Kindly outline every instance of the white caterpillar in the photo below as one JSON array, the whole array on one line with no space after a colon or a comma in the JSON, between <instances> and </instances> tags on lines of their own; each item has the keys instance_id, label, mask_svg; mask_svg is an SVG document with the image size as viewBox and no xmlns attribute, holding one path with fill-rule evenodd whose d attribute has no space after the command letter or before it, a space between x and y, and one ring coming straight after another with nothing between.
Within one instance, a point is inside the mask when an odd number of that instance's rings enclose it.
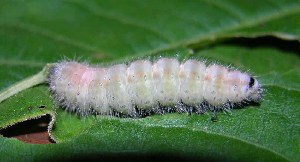
<instances>
[{"instance_id":1,"label":"white caterpillar","mask_svg":"<svg viewBox=\"0 0 300 162\"><path fill-rule=\"evenodd\" d=\"M160 112L164 109L174 108L173 110L181 112L193 109L197 112L203 112L208 109L215 110L231 108L234 104L240 104L244 102L252 101L256 102L260 100L262 91L261 87L257 80L245 73L235 70L231 70L223 66L214 64L207 66L203 62L191 59L181 63L177 59L171 58L161 58L153 63L147 60L138 60L133 62L128 65L124 64L120 64L109 67L91 67L87 65L80 64L74 61L70 62L65 61L54 65L49 74L48 81L50 85L50 89L58 102L69 110L85 115L94 112L101 114L113 114L117 112L131 116L135 116L145 111Z\"/></svg>"}]
</instances>

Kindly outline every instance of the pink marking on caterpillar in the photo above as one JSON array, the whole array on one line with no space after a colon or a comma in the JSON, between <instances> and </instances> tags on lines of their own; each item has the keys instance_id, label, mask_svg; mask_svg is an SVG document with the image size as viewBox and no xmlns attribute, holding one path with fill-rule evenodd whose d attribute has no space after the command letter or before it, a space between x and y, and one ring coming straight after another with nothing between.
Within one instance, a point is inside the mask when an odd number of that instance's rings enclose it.
<instances>
[{"instance_id":1,"label":"pink marking on caterpillar","mask_svg":"<svg viewBox=\"0 0 300 162\"><path fill-rule=\"evenodd\" d=\"M203 62L191 59L181 63L177 59L171 58L161 58L153 63L147 60L138 60L133 62L128 65L124 64L119 64L108 67L92 67L74 62L66 62L56 63L49 74L48 81L50 85L50 89L58 103L70 110L85 115L94 112L101 114L113 114L117 112L131 116L138 116L137 110L145 111L164 112L160 109L165 108L175 107L175 111L182 112L189 112L192 108L201 113L207 110L215 110L231 108L235 104L240 104L244 102L253 101L258 102L261 98L262 89L258 81L248 74L235 70L231 70L223 66L214 64L206 66Z\"/></svg>"}]
</instances>

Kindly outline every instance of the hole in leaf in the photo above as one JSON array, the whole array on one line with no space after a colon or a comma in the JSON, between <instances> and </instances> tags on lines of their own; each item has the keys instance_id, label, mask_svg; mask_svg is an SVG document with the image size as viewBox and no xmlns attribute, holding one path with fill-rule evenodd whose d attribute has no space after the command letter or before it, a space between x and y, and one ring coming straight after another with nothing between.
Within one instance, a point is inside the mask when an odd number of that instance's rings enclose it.
<instances>
[{"instance_id":1,"label":"hole in leaf","mask_svg":"<svg viewBox=\"0 0 300 162\"><path fill-rule=\"evenodd\" d=\"M47 116L42 116L41 118L28 120L9 127L4 129L0 130L0 134L4 136L4 137L13 138L17 138L17 139L26 143L43 144L55 143L50 137L47 130L48 128L48 124L49 124L51 120L51 116L49 115L45 115Z\"/></svg>"},{"instance_id":2,"label":"hole in leaf","mask_svg":"<svg viewBox=\"0 0 300 162\"><path fill-rule=\"evenodd\" d=\"M212 46L225 45L223 44L232 45L236 45L245 47L250 48L268 47L276 49L283 51L287 51L299 55L300 51L299 41L295 40L282 40L282 39L271 36L261 36L263 37L251 38L233 38L229 39L221 40L217 43L215 43L215 42L207 46L206 48L211 48ZM195 44L196 45L191 45L191 47L195 52L199 51L203 49L203 47L204 46Z\"/></svg>"}]
</instances>

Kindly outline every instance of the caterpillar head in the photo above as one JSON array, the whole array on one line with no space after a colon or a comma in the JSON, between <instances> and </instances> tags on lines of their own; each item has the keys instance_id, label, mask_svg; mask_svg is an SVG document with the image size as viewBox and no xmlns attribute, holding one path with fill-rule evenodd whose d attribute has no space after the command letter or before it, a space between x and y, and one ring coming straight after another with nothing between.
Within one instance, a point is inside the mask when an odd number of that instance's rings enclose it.
<instances>
[{"instance_id":1,"label":"caterpillar head","mask_svg":"<svg viewBox=\"0 0 300 162\"><path fill-rule=\"evenodd\" d=\"M249 82L247 86L248 86L247 90L248 98L250 101L254 101L256 102L260 100L262 96L262 89L260 84L259 84L257 80L250 76Z\"/></svg>"}]
</instances>

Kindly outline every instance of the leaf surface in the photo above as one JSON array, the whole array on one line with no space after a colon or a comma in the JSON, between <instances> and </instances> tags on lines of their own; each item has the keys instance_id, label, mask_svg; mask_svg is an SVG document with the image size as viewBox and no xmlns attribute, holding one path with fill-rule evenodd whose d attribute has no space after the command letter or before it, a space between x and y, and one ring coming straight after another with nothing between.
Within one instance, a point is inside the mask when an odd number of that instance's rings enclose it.
<instances>
[{"instance_id":1,"label":"leaf surface","mask_svg":"<svg viewBox=\"0 0 300 162\"><path fill-rule=\"evenodd\" d=\"M248 106L243 109L235 109L229 114L218 112L218 122L210 122L211 113L200 115L177 114L155 115L140 119L122 118L103 116L90 116L81 118L58 107L52 99L47 84L34 87L24 91L0 103L0 128L5 128L23 121L49 114L55 119L55 124L50 133L58 144L42 145L32 145L23 143L12 138L0 137L0 161L65 160L89 158L100 156L109 159L131 157L149 158L165 154L167 159L174 159L178 158L191 159L238 161L299 161L300 157L300 92L300 61L299 57L300 19L300 2L296 0L280 1L273 0L252 2L248 1L175 1L171 3L166 1L84 1L80 0L68 1L47 1L33 0L16 2L0 1L0 91L19 81L40 71L46 63L57 62L65 58L74 59L105 65L127 61L132 59L165 56L177 57L181 60L189 58L204 59L212 62L217 61L221 64L230 65L249 72L257 77L264 86L264 98L259 106ZM258 42L264 36L272 36L266 43ZM238 42L244 38L249 38L250 42ZM47 108L40 109L41 104Z\"/></svg>"}]
</instances>

